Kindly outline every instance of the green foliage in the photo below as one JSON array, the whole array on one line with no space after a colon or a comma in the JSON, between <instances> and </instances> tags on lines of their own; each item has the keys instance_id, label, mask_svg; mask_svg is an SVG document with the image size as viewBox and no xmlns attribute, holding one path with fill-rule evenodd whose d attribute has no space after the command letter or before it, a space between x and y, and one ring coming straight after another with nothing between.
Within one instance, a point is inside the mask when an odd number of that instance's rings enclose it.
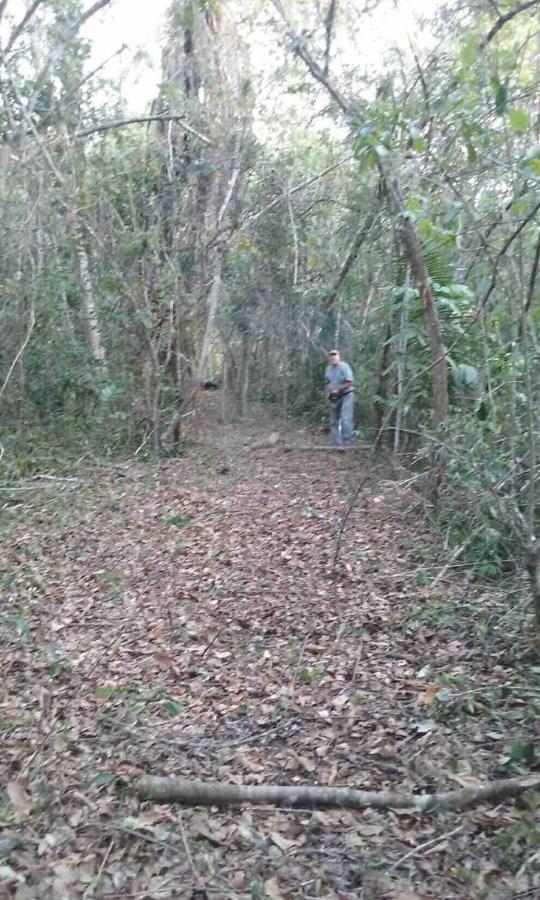
<instances>
[{"instance_id":1,"label":"green foliage","mask_svg":"<svg viewBox=\"0 0 540 900\"><path fill-rule=\"evenodd\" d=\"M169 515L166 519L167 524L177 527L184 527L188 525L191 521L191 517L181 513Z\"/></svg>"}]
</instances>

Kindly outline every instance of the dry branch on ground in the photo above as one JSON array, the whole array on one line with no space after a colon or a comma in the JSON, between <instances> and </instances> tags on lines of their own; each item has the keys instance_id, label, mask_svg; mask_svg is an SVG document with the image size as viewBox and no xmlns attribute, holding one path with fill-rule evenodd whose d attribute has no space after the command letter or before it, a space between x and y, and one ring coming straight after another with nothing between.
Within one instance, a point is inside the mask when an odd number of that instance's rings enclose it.
<instances>
[{"instance_id":1,"label":"dry branch on ground","mask_svg":"<svg viewBox=\"0 0 540 900\"><path fill-rule=\"evenodd\" d=\"M165 803L179 803L191 806L227 806L245 803L307 809L348 809L361 810L370 808L380 810L403 809L421 812L436 812L442 810L462 811L485 802L499 802L505 799L516 797L528 791L540 788L540 774L524 778L511 778L449 792L432 794L409 794L383 791L377 792L307 785L260 785L254 786L210 783L196 780L152 776L141 780L135 787L139 799Z\"/></svg>"}]
</instances>

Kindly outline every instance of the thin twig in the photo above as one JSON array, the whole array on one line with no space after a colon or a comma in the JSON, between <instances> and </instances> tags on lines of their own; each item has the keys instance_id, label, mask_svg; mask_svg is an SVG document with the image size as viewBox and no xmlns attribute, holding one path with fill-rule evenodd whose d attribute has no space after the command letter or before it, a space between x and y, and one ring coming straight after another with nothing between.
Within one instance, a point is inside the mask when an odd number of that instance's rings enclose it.
<instances>
[{"instance_id":1,"label":"thin twig","mask_svg":"<svg viewBox=\"0 0 540 900\"><path fill-rule=\"evenodd\" d=\"M178 814L178 819L182 840L188 861L192 871L193 875L197 878L199 878L199 874L194 862L193 857L190 850L188 841L184 826L181 811Z\"/></svg>"},{"instance_id":2,"label":"thin twig","mask_svg":"<svg viewBox=\"0 0 540 900\"><path fill-rule=\"evenodd\" d=\"M166 122L171 121L176 123L179 127L198 138L204 143L210 146L212 145L211 140L188 124L183 121L183 115L170 115L164 114L151 116L137 117L113 121L81 130L72 135L73 138L80 138L133 124L141 124L153 122Z\"/></svg>"},{"instance_id":3,"label":"thin twig","mask_svg":"<svg viewBox=\"0 0 540 900\"><path fill-rule=\"evenodd\" d=\"M103 872L111 852L114 845L114 838L111 838L111 841L102 861L99 871L97 875L88 885L86 889L83 894L83 898L88 896L95 886L99 886L99 880Z\"/></svg>"},{"instance_id":4,"label":"thin twig","mask_svg":"<svg viewBox=\"0 0 540 900\"><path fill-rule=\"evenodd\" d=\"M365 478L361 480L352 495L342 519L337 538L332 568L332 577L335 577L336 570L339 558L343 533L348 520L361 490L368 480L368 475Z\"/></svg>"},{"instance_id":5,"label":"thin twig","mask_svg":"<svg viewBox=\"0 0 540 900\"><path fill-rule=\"evenodd\" d=\"M405 854L395 863L390 868L390 872L394 871L401 866L404 862L413 857L419 855L422 851L430 849L445 841L452 836L463 831L463 826L459 826L448 833L440 835L421 844L411 850Z\"/></svg>"},{"instance_id":6,"label":"thin twig","mask_svg":"<svg viewBox=\"0 0 540 900\"><path fill-rule=\"evenodd\" d=\"M1 400L17 363L24 352L29 341L36 321L34 305L32 304L30 311L30 314L28 326L26 334L22 344L15 356L9 368L1 388L0 389L0 400Z\"/></svg>"}]
</instances>

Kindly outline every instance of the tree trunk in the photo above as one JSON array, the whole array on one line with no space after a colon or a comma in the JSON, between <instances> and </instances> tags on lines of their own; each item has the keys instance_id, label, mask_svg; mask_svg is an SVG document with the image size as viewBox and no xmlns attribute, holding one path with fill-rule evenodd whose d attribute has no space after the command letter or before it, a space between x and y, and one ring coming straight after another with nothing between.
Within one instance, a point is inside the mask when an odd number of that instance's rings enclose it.
<instances>
[{"instance_id":1,"label":"tree trunk","mask_svg":"<svg viewBox=\"0 0 540 900\"><path fill-rule=\"evenodd\" d=\"M536 540L531 543L528 549L526 562L531 588L536 628L540 637L540 540Z\"/></svg>"},{"instance_id":2,"label":"tree trunk","mask_svg":"<svg viewBox=\"0 0 540 900\"><path fill-rule=\"evenodd\" d=\"M449 404L448 389L448 371L445 348L443 342L439 318L423 253L412 221L405 207L398 178L395 174L389 176L385 175L385 183L391 204L399 219L398 231L403 248L414 279L418 287L423 306L425 326L431 353L432 373L432 417L434 426L438 427L447 417Z\"/></svg>"},{"instance_id":3,"label":"tree trunk","mask_svg":"<svg viewBox=\"0 0 540 900\"><path fill-rule=\"evenodd\" d=\"M242 334L241 355L238 390L239 412L240 418L244 418L246 413L251 357L251 342L249 333L247 331Z\"/></svg>"},{"instance_id":4,"label":"tree trunk","mask_svg":"<svg viewBox=\"0 0 540 900\"><path fill-rule=\"evenodd\" d=\"M105 350L102 340L101 331L90 270L88 255L81 235L77 234L77 252L79 267L79 276L91 353L94 360L101 368L103 372L107 373L107 362Z\"/></svg>"},{"instance_id":5,"label":"tree trunk","mask_svg":"<svg viewBox=\"0 0 540 900\"><path fill-rule=\"evenodd\" d=\"M375 445L378 446L382 438L386 407L385 402L387 399L388 364L391 342L391 324L388 323L386 331L381 362L374 406L374 419Z\"/></svg>"},{"instance_id":6,"label":"tree trunk","mask_svg":"<svg viewBox=\"0 0 540 900\"><path fill-rule=\"evenodd\" d=\"M407 345L408 341L407 336L409 313L410 269L408 266L405 281L400 320L400 328L398 344L397 379L397 405L394 432L394 443L393 450L396 455L399 451L401 427L403 412L403 388L405 376L406 364Z\"/></svg>"}]
</instances>

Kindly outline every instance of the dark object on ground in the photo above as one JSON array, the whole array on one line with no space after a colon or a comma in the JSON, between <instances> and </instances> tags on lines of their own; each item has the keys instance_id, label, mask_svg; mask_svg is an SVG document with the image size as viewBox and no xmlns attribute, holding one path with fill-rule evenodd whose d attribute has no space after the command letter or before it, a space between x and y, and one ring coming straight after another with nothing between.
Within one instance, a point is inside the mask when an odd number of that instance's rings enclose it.
<instances>
[{"instance_id":1,"label":"dark object on ground","mask_svg":"<svg viewBox=\"0 0 540 900\"><path fill-rule=\"evenodd\" d=\"M231 470L228 465L224 465L217 470L217 474L220 475L226 475L230 474Z\"/></svg>"},{"instance_id":2,"label":"dark object on ground","mask_svg":"<svg viewBox=\"0 0 540 900\"><path fill-rule=\"evenodd\" d=\"M217 390L221 387L219 381L213 380L205 380L201 382L201 387L205 390Z\"/></svg>"}]
</instances>

